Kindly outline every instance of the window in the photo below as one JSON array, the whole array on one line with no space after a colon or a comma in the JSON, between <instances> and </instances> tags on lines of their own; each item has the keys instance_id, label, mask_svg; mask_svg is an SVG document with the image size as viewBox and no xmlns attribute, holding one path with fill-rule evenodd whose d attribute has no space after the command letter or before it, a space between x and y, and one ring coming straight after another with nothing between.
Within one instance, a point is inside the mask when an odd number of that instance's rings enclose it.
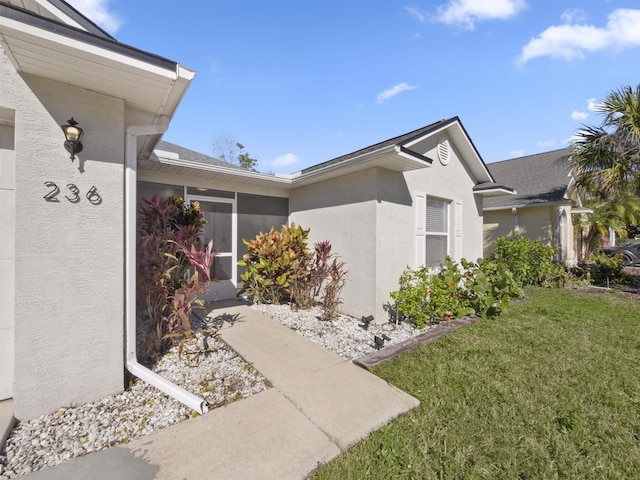
<instances>
[{"instance_id":1,"label":"window","mask_svg":"<svg viewBox=\"0 0 640 480\"><path fill-rule=\"evenodd\" d=\"M433 197L427 196L426 201L425 249L425 265L439 265L443 263L448 253L449 235L449 202Z\"/></svg>"},{"instance_id":2,"label":"window","mask_svg":"<svg viewBox=\"0 0 640 480\"><path fill-rule=\"evenodd\" d=\"M440 266L448 255L455 259L460 259L462 247L462 205L460 201L455 201L455 209L452 208L454 202L420 193L416 193L414 206L416 225L416 241L415 260L416 268L425 265ZM453 228L455 229L455 241L452 240ZM455 222L450 218L455 215Z\"/></svg>"}]
</instances>

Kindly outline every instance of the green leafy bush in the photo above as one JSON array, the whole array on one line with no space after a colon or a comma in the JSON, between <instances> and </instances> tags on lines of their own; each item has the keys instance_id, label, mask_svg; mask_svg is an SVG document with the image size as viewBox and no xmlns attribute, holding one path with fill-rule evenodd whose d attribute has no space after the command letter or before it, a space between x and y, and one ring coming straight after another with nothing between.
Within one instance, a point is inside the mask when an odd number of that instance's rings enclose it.
<instances>
[{"instance_id":1,"label":"green leafy bush","mask_svg":"<svg viewBox=\"0 0 640 480\"><path fill-rule=\"evenodd\" d=\"M625 283L626 279L624 268L623 260L621 255L609 256L603 253L599 253L592 256L593 262L592 280L594 284L603 286L606 285L620 283Z\"/></svg>"},{"instance_id":2,"label":"green leafy bush","mask_svg":"<svg viewBox=\"0 0 640 480\"><path fill-rule=\"evenodd\" d=\"M280 232L273 228L267 233L261 233L253 240L243 240L249 250L237 264L246 267L246 271L242 274L243 290L249 292L254 301L279 304L289 302L296 308L305 308L317 304L321 306L324 319L333 319L341 302L340 294L346 281L345 264L333 256L329 241L315 243L313 253L308 250L308 236L309 230L293 224L289 226L284 225Z\"/></svg>"},{"instance_id":3,"label":"green leafy bush","mask_svg":"<svg viewBox=\"0 0 640 480\"><path fill-rule=\"evenodd\" d=\"M479 259L478 263L468 262L464 259L460 260L464 271L464 297L470 309L483 318L498 316L506 309L511 301L523 296L522 289L509 270L502 264L492 261Z\"/></svg>"},{"instance_id":4,"label":"green leafy bush","mask_svg":"<svg viewBox=\"0 0 640 480\"><path fill-rule=\"evenodd\" d=\"M291 226L283 225L281 232L273 228L267 233L261 233L253 240L243 240L249 250L237 264L246 267L246 271L242 274L243 290L250 292L254 301L277 304L286 302L290 297L294 278L299 270L305 270L309 252L307 246L309 230L293 224Z\"/></svg>"},{"instance_id":5,"label":"green leafy bush","mask_svg":"<svg viewBox=\"0 0 640 480\"><path fill-rule=\"evenodd\" d=\"M496 240L495 249L488 255L488 260L503 264L511 273L520 286L533 285L551 287L561 287L566 283L567 275L563 267L552 260L556 253L556 249L540 242L531 240L516 232Z\"/></svg>"},{"instance_id":6,"label":"green leafy bush","mask_svg":"<svg viewBox=\"0 0 640 480\"><path fill-rule=\"evenodd\" d=\"M409 319L421 328L431 323L446 321L463 316L476 313L484 318L500 314L512 299L522 297L522 291L509 270L496 262L482 261L475 263L461 259L461 266L448 257L439 272L425 267L414 269L407 268L401 276L399 282L400 288L390 294L399 313L405 318Z\"/></svg>"}]
</instances>

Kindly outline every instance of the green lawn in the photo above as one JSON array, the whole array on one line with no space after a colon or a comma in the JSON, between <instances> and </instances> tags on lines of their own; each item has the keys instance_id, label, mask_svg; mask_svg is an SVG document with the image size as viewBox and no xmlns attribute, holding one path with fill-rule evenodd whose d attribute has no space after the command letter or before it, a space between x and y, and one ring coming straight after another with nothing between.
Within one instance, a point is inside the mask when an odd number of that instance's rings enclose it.
<instances>
[{"instance_id":1,"label":"green lawn","mask_svg":"<svg viewBox=\"0 0 640 480\"><path fill-rule=\"evenodd\" d=\"M628 300L615 295L590 295L569 290L532 289L527 291L527 298L496 319L479 322L379 366L374 373L419 399L421 406L379 431L316 473L313 479L393 479L397 478L498 479L547 479L552 478L607 479L640 478L640 300Z\"/></svg>"}]
</instances>

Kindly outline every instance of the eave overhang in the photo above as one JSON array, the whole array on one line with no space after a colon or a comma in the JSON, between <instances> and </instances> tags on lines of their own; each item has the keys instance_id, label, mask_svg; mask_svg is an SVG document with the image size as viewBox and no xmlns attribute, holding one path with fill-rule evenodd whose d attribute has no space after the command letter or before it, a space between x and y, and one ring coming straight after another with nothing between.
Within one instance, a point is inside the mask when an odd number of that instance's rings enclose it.
<instances>
[{"instance_id":1,"label":"eave overhang","mask_svg":"<svg viewBox=\"0 0 640 480\"><path fill-rule=\"evenodd\" d=\"M144 170L191 176L216 180L248 184L286 189L290 189L323 181L340 176L374 167L379 167L401 172L430 166L431 160L417 153L392 145L386 148L351 158L340 163L329 165L325 168L304 173L268 175L230 166L211 165L182 159L175 153L156 150L154 155L139 162L139 167Z\"/></svg>"},{"instance_id":2,"label":"eave overhang","mask_svg":"<svg viewBox=\"0 0 640 480\"><path fill-rule=\"evenodd\" d=\"M152 171L189 176L195 176L213 180L255 185L267 187L291 188L291 179L287 177L273 176L234 167L230 166L228 167L216 165L212 165L181 159L178 155L171 152L164 152L156 150L154 155L148 158L141 160L138 165L141 170Z\"/></svg>"},{"instance_id":3,"label":"eave overhang","mask_svg":"<svg viewBox=\"0 0 640 480\"><path fill-rule=\"evenodd\" d=\"M545 207L568 206L572 206L576 204L571 200L563 200L561 201L549 202L527 203L516 203L505 205L500 206L483 208L483 211L488 211L511 210L514 208L518 209L533 208Z\"/></svg>"},{"instance_id":4,"label":"eave overhang","mask_svg":"<svg viewBox=\"0 0 640 480\"><path fill-rule=\"evenodd\" d=\"M481 196L485 198L491 197L511 195L516 195L517 193L514 189L502 185L494 184L480 184L473 187L473 194Z\"/></svg>"},{"instance_id":5,"label":"eave overhang","mask_svg":"<svg viewBox=\"0 0 640 480\"><path fill-rule=\"evenodd\" d=\"M465 164L474 179L479 184L496 182L490 173L485 163L461 122L457 116L440 123L435 127L416 137L403 142L402 146L408 148L422 141L428 137L437 137L439 133L446 133L450 140L461 154L462 158L466 160Z\"/></svg>"},{"instance_id":6,"label":"eave overhang","mask_svg":"<svg viewBox=\"0 0 640 480\"><path fill-rule=\"evenodd\" d=\"M18 73L32 75L75 86L118 98L123 98L128 108L147 114L145 121L154 125L160 117L172 117L179 103L195 73L170 60L128 46L103 35L96 34L36 15L31 12L0 3L0 44Z\"/></svg>"},{"instance_id":7,"label":"eave overhang","mask_svg":"<svg viewBox=\"0 0 640 480\"><path fill-rule=\"evenodd\" d=\"M397 145L389 145L379 149L354 156L337 163L330 163L313 170L291 174L292 184L296 186L307 185L375 167L379 167L398 172L402 172L430 167L432 160L408 149Z\"/></svg>"}]
</instances>

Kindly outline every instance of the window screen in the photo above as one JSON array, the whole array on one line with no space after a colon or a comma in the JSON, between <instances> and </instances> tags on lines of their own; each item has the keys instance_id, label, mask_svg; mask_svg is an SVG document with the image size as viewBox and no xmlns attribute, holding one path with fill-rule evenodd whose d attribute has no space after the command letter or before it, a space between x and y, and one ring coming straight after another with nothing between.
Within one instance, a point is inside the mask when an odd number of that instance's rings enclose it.
<instances>
[{"instance_id":1,"label":"window screen","mask_svg":"<svg viewBox=\"0 0 640 480\"><path fill-rule=\"evenodd\" d=\"M449 235L449 201L427 196L426 200L425 251L425 265L439 266L444 262L448 253Z\"/></svg>"}]
</instances>

